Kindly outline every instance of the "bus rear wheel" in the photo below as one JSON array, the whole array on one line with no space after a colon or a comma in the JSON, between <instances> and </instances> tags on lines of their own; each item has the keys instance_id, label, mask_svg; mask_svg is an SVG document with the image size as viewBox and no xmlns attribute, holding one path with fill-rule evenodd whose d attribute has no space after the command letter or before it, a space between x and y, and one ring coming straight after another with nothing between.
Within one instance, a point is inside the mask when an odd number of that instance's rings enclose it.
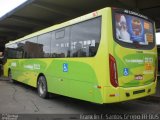
<instances>
[{"instance_id":1,"label":"bus rear wheel","mask_svg":"<svg viewBox=\"0 0 160 120\"><path fill-rule=\"evenodd\" d=\"M38 94L40 97L45 99L48 98L49 94L48 96L47 84L46 79L44 76L40 76L38 79L37 87L38 91Z\"/></svg>"}]
</instances>

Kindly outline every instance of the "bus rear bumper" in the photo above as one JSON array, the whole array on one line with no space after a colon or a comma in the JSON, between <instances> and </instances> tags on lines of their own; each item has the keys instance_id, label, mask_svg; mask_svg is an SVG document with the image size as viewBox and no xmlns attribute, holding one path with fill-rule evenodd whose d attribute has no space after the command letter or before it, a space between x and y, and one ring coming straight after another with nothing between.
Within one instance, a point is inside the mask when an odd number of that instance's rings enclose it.
<instances>
[{"instance_id":1,"label":"bus rear bumper","mask_svg":"<svg viewBox=\"0 0 160 120\"><path fill-rule=\"evenodd\" d=\"M103 96L105 96L104 101L104 103L109 103L120 102L130 100L144 97L150 95L155 94L156 90L156 82L154 82L148 85L141 86L135 87L131 87L127 88L121 87L113 88L115 87L105 87L105 88L104 91L105 89L104 93L107 93Z\"/></svg>"}]
</instances>

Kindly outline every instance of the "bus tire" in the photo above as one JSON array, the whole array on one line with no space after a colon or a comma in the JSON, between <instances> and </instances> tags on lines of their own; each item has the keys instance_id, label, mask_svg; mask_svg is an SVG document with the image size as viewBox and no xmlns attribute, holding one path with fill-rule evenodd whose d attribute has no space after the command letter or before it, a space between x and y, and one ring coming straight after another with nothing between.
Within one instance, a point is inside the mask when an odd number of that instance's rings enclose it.
<instances>
[{"instance_id":1,"label":"bus tire","mask_svg":"<svg viewBox=\"0 0 160 120\"><path fill-rule=\"evenodd\" d=\"M39 76L37 85L38 93L38 94L40 97L45 99L49 97L47 86L46 78L43 76Z\"/></svg>"},{"instance_id":2,"label":"bus tire","mask_svg":"<svg viewBox=\"0 0 160 120\"><path fill-rule=\"evenodd\" d=\"M11 83L14 83L14 80L12 78L12 73L10 69L8 71L8 78Z\"/></svg>"}]
</instances>

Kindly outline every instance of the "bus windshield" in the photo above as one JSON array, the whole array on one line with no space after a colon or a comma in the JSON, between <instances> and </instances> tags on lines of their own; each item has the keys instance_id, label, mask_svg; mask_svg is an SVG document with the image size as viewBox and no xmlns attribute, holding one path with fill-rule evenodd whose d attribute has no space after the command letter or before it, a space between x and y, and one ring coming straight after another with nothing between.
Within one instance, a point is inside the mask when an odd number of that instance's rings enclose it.
<instances>
[{"instance_id":1,"label":"bus windshield","mask_svg":"<svg viewBox=\"0 0 160 120\"><path fill-rule=\"evenodd\" d=\"M128 14L123 12L115 12L114 15L114 23L115 37L117 42L123 46L131 48L137 48L137 46L141 49L150 49L154 47L154 42L155 44L154 37L154 31L153 22L146 17L146 20L145 18L141 18L139 14L138 14L139 16L134 15L130 15L128 11Z\"/></svg>"}]
</instances>

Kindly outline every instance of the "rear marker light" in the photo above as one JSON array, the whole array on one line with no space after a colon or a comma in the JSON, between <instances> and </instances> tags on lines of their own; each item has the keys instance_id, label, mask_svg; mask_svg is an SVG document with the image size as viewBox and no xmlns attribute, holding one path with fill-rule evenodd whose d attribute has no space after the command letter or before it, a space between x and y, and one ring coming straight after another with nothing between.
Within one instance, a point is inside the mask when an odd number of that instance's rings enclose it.
<instances>
[{"instance_id":1,"label":"rear marker light","mask_svg":"<svg viewBox=\"0 0 160 120\"><path fill-rule=\"evenodd\" d=\"M108 95L111 97L115 97L117 95L113 94Z\"/></svg>"},{"instance_id":2,"label":"rear marker light","mask_svg":"<svg viewBox=\"0 0 160 120\"><path fill-rule=\"evenodd\" d=\"M96 11L91 14L93 14L93 18L94 17L98 16L98 12Z\"/></svg>"},{"instance_id":3,"label":"rear marker light","mask_svg":"<svg viewBox=\"0 0 160 120\"><path fill-rule=\"evenodd\" d=\"M101 86L97 86L97 88L101 89Z\"/></svg>"},{"instance_id":4,"label":"rear marker light","mask_svg":"<svg viewBox=\"0 0 160 120\"><path fill-rule=\"evenodd\" d=\"M113 93L114 94L109 94L110 97L118 97L120 95L116 93L115 94Z\"/></svg>"}]
</instances>

